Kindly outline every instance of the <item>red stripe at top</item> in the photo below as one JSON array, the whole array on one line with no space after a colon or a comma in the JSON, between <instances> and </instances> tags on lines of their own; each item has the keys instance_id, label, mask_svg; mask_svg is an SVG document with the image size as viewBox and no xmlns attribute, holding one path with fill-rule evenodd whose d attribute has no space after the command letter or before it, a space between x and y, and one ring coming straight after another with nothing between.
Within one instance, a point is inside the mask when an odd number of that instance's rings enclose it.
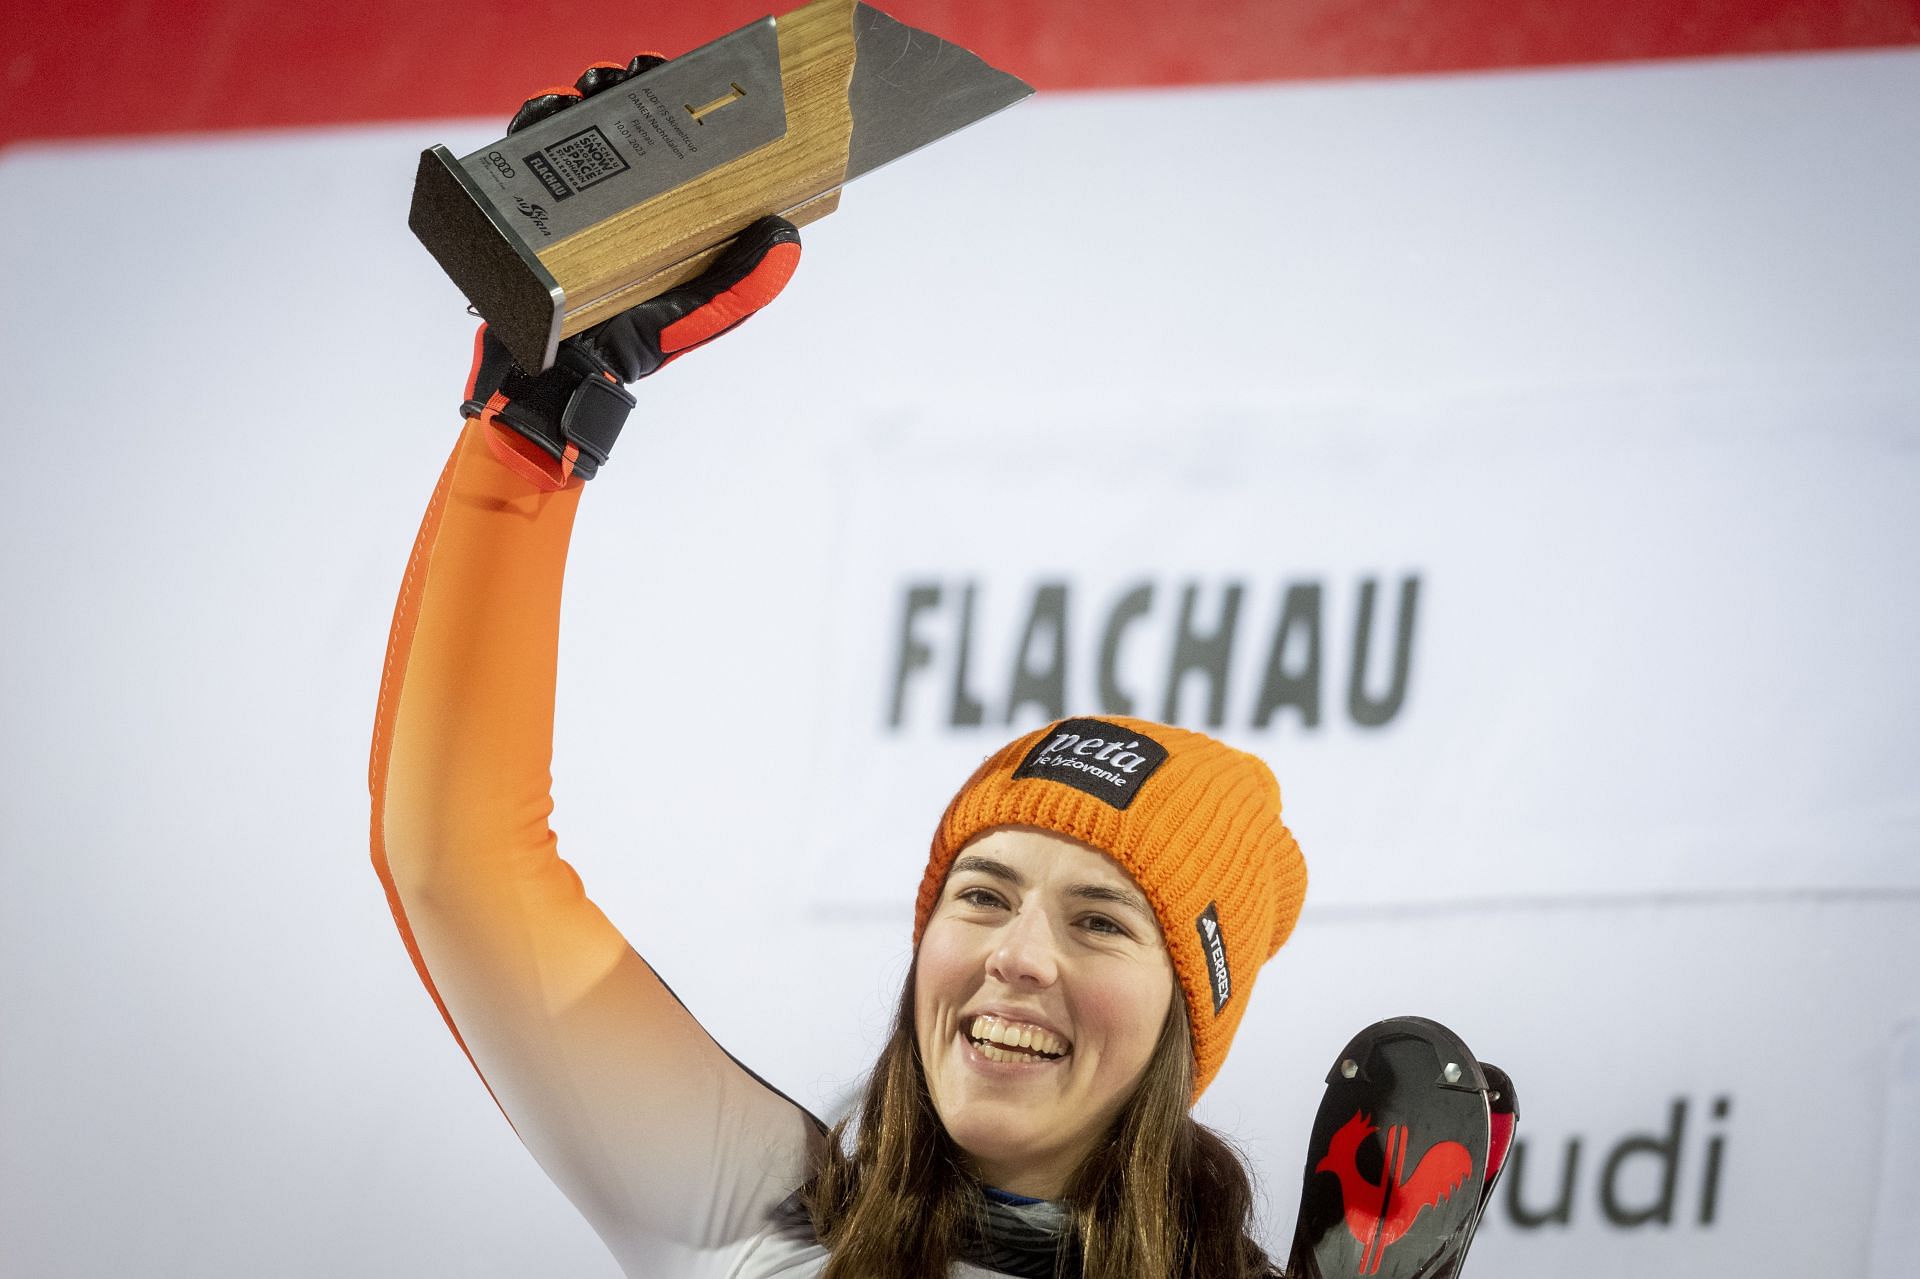
<instances>
[{"instance_id":1,"label":"red stripe at top","mask_svg":"<svg viewBox=\"0 0 1920 1279\"><path fill-rule=\"evenodd\" d=\"M508 117L532 87L570 79L587 64L644 49L683 52L786 4L764 0L697 0L657 5L555 0L538 7L498 0L320 0L189 0L137 5L82 1L24 10L11 21L0 59L0 141L250 128L333 125L453 117ZM1920 0L1396 0L883 0L878 7L970 48L1042 89L1078 89L1405 74L1631 60L1920 45Z\"/></svg>"}]
</instances>

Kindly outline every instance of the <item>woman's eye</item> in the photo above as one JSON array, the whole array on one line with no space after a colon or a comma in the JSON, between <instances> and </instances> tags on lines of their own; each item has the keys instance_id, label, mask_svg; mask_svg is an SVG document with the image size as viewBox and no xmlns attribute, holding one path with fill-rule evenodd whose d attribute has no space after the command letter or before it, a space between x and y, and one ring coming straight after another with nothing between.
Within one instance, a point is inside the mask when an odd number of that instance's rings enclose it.
<instances>
[{"instance_id":1,"label":"woman's eye","mask_svg":"<svg viewBox=\"0 0 1920 1279\"><path fill-rule=\"evenodd\" d=\"M1124 928L1108 917L1100 915L1091 915L1083 918L1081 923L1088 931L1107 936L1129 936Z\"/></svg>"},{"instance_id":2,"label":"woman's eye","mask_svg":"<svg viewBox=\"0 0 1920 1279\"><path fill-rule=\"evenodd\" d=\"M1004 904L997 894L988 889L975 887L964 889L955 894L956 900L977 908L988 909L998 907Z\"/></svg>"}]
</instances>

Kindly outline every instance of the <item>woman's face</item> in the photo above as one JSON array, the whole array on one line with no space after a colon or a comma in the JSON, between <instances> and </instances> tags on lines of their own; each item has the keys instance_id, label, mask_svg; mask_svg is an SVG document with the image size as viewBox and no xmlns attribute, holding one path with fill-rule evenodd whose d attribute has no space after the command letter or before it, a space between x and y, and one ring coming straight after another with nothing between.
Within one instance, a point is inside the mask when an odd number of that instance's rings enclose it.
<instances>
[{"instance_id":1,"label":"woman's face","mask_svg":"<svg viewBox=\"0 0 1920 1279\"><path fill-rule=\"evenodd\" d=\"M992 830L967 845L955 860L917 952L914 996L916 1037L935 1109L949 1133L987 1184L1015 1193L1055 1199L1141 1080L1176 993L1173 969L1156 920L1139 888L1117 864L1099 852L1048 831L1011 827Z\"/></svg>"}]
</instances>

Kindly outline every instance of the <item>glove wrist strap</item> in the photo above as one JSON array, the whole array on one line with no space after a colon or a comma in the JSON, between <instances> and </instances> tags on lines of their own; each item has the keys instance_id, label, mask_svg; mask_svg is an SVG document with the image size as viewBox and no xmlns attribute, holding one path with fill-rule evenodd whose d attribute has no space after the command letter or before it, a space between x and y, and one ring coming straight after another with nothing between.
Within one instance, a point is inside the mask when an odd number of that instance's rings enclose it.
<instances>
[{"instance_id":1,"label":"glove wrist strap","mask_svg":"<svg viewBox=\"0 0 1920 1279\"><path fill-rule=\"evenodd\" d=\"M500 448L493 450L510 468L546 487L562 487L574 477L590 480L607 458L636 401L634 395L589 359L568 360L563 350L561 365L536 381L532 379L515 388L520 394L512 396L502 387L485 400L469 399L461 407L462 415L510 429L552 460L555 465L548 468L522 450L514 450L515 458L504 457ZM556 375L563 378L570 372L578 379L567 391L553 385ZM537 478L528 472L533 470L548 472Z\"/></svg>"},{"instance_id":2,"label":"glove wrist strap","mask_svg":"<svg viewBox=\"0 0 1920 1279\"><path fill-rule=\"evenodd\" d=\"M582 459L592 459L585 468L577 461L575 467L590 477L607 458L636 402L635 397L621 384L602 372L594 371L585 376L569 397L560 417L559 432L564 440L576 446Z\"/></svg>"}]
</instances>

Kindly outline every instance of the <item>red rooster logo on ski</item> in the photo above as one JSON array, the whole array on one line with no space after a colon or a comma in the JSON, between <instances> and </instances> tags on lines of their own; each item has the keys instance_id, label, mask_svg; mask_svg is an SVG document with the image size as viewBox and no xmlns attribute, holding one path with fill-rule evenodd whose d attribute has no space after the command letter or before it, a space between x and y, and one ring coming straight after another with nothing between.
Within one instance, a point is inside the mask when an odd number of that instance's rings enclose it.
<instances>
[{"instance_id":1,"label":"red rooster logo on ski","mask_svg":"<svg viewBox=\"0 0 1920 1279\"><path fill-rule=\"evenodd\" d=\"M1472 1158L1466 1147L1455 1141L1436 1142L1419 1157L1410 1176L1404 1174L1410 1133L1405 1125L1392 1125L1386 1130L1385 1151L1379 1184L1364 1179L1356 1159L1363 1142L1377 1131L1364 1111L1359 1111L1331 1137L1326 1155L1315 1165L1315 1172L1332 1172L1339 1180L1347 1228L1363 1249L1357 1273L1363 1275L1378 1273L1385 1251L1410 1231L1419 1213L1449 1197L1472 1174Z\"/></svg>"}]
</instances>

